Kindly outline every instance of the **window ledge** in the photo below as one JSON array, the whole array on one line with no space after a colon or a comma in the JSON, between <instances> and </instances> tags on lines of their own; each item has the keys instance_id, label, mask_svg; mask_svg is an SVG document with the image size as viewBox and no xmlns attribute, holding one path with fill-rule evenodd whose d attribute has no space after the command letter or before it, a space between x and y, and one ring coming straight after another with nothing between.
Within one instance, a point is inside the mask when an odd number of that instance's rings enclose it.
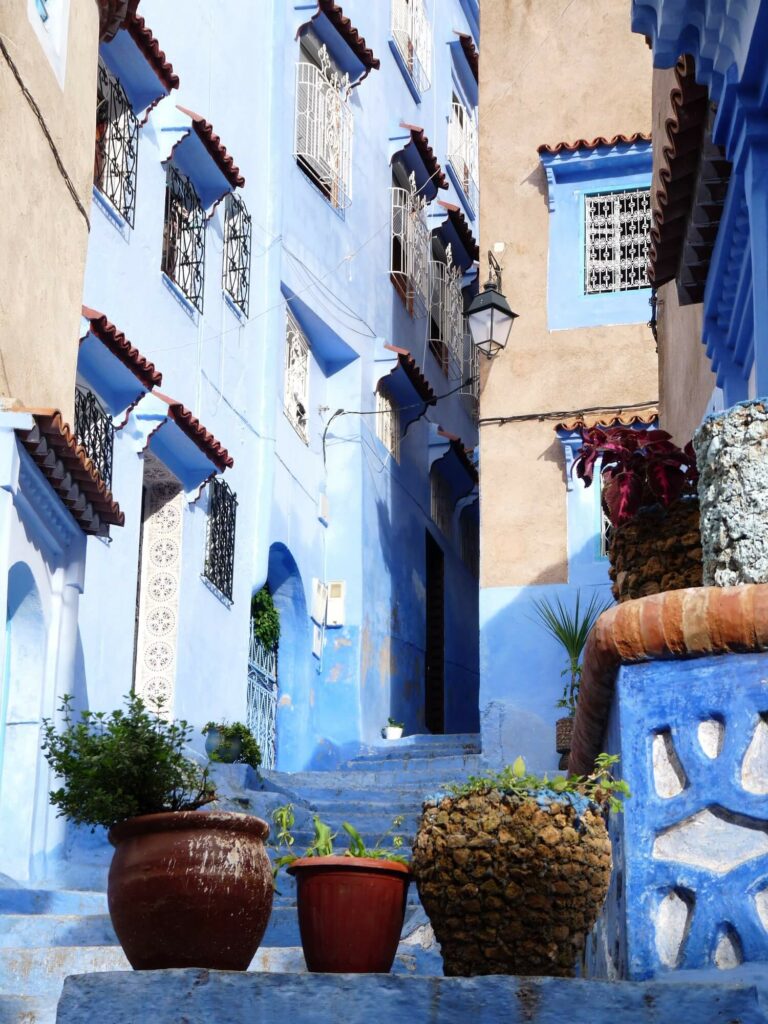
<instances>
[{"instance_id":1,"label":"window ledge","mask_svg":"<svg viewBox=\"0 0 768 1024\"><path fill-rule=\"evenodd\" d=\"M248 316L239 306L231 295L226 289L222 289L222 295L227 306L236 318L243 324L248 323Z\"/></svg>"},{"instance_id":2,"label":"window ledge","mask_svg":"<svg viewBox=\"0 0 768 1024\"><path fill-rule=\"evenodd\" d=\"M206 588L223 606L229 610L233 607L234 602L219 590L214 583L201 573L200 578Z\"/></svg>"},{"instance_id":3,"label":"window ledge","mask_svg":"<svg viewBox=\"0 0 768 1024\"><path fill-rule=\"evenodd\" d=\"M182 291L178 285L163 271L161 271L162 280L165 286L176 300L183 310L190 318L193 322L197 323L200 312Z\"/></svg>"},{"instance_id":4,"label":"window ledge","mask_svg":"<svg viewBox=\"0 0 768 1024\"><path fill-rule=\"evenodd\" d=\"M389 45L408 88L415 102L420 105L422 101L422 95L419 91L400 51L395 40L390 37Z\"/></svg>"},{"instance_id":5,"label":"window ledge","mask_svg":"<svg viewBox=\"0 0 768 1024\"><path fill-rule=\"evenodd\" d=\"M301 429L285 407L283 407L283 412L285 417L290 424L296 434L303 443L309 448L309 438L308 434L303 433Z\"/></svg>"},{"instance_id":6,"label":"window ledge","mask_svg":"<svg viewBox=\"0 0 768 1024\"><path fill-rule=\"evenodd\" d=\"M115 228L124 240L128 241L130 237L131 229L129 224L98 187L94 184L92 188L93 196L96 205L107 219Z\"/></svg>"}]
</instances>

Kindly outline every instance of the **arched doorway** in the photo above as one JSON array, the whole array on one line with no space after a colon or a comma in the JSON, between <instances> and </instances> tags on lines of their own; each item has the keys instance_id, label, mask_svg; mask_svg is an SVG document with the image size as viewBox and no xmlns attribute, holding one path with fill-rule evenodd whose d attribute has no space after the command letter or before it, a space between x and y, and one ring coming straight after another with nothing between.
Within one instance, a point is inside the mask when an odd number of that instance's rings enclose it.
<instances>
[{"instance_id":1,"label":"arched doorway","mask_svg":"<svg viewBox=\"0 0 768 1024\"><path fill-rule=\"evenodd\" d=\"M0 850L0 872L21 880L29 878L40 755L41 708L46 658L46 626L39 592L32 573L26 563L18 562L9 570L5 638L5 661L0 679L0 821L13 824L13 828L5 831Z\"/></svg>"}]
</instances>

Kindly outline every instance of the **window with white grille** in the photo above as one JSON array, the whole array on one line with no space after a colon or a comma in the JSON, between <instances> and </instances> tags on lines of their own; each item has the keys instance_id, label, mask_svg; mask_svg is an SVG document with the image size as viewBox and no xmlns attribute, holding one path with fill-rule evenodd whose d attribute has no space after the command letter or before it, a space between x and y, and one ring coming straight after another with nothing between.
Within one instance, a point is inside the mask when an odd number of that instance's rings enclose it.
<instances>
[{"instance_id":1,"label":"window with white grille","mask_svg":"<svg viewBox=\"0 0 768 1024\"><path fill-rule=\"evenodd\" d=\"M399 462L400 454L400 424L399 411L392 397L384 386L380 384L376 392L376 435L395 460Z\"/></svg>"},{"instance_id":2,"label":"window with white grille","mask_svg":"<svg viewBox=\"0 0 768 1024\"><path fill-rule=\"evenodd\" d=\"M472 340L467 321L465 316L463 322L463 351L464 357L463 362L462 385L459 393L467 396L470 414L475 421L477 417L479 398L479 372L478 351Z\"/></svg>"},{"instance_id":3,"label":"window with white grille","mask_svg":"<svg viewBox=\"0 0 768 1024\"><path fill-rule=\"evenodd\" d=\"M473 117L454 93L448 129L448 158L462 190L472 210L477 212L479 206L478 139L477 128Z\"/></svg>"},{"instance_id":4,"label":"window with white grille","mask_svg":"<svg viewBox=\"0 0 768 1024\"><path fill-rule=\"evenodd\" d=\"M427 17L422 0L392 0L392 34L395 44L405 66L418 92L422 93L430 89L432 57L432 37L431 26Z\"/></svg>"},{"instance_id":5,"label":"window with white grille","mask_svg":"<svg viewBox=\"0 0 768 1024\"><path fill-rule=\"evenodd\" d=\"M444 373L452 380L459 380L462 372L463 352L463 313L462 272L453 262L452 248L450 244L445 248L443 258L430 260L430 347Z\"/></svg>"},{"instance_id":6,"label":"window with white grille","mask_svg":"<svg viewBox=\"0 0 768 1024\"><path fill-rule=\"evenodd\" d=\"M429 307L430 235L426 219L424 196L417 190L415 174L411 173L407 189L395 184L391 190L391 254L390 271L392 281L412 316L423 315Z\"/></svg>"},{"instance_id":7,"label":"window with white grille","mask_svg":"<svg viewBox=\"0 0 768 1024\"><path fill-rule=\"evenodd\" d=\"M584 290L586 294L611 293L641 289L649 287L647 272L651 210L650 188L590 194L584 196L585 241Z\"/></svg>"},{"instance_id":8,"label":"window with white grille","mask_svg":"<svg viewBox=\"0 0 768 1024\"><path fill-rule=\"evenodd\" d=\"M353 126L353 117L348 101L350 86L348 75L341 76L334 67L326 47L320 46L316 63L312 61L307 50L302 48L303 59L296 65L296 79L294 155L299 165L335 208L344 209L351 203L351 169Z\"/></svg>"},{"instance_id":9,"label":"window with white grille","mask_svg":"<svg viewBox=\"0 0 768 1024\"><path fill-rule=\"evenodd\" d=\"M450 484L446 479L434 466L430 473L431 505L431 518L440 531L447 537L452 537L452 523L454 503Z\"/></svg>"},{"instance_id":10,"label":"window with white grille","mask_svg":"<svg viewBox=\"0 0 768 1024\"><path fill-rule=\"evenodd\" d=\"M308 442L309 365L309 345L293 315L288 310L286 318L286 349L284 407L287 416L302 440Z\"/></svg>"}]
</instances>

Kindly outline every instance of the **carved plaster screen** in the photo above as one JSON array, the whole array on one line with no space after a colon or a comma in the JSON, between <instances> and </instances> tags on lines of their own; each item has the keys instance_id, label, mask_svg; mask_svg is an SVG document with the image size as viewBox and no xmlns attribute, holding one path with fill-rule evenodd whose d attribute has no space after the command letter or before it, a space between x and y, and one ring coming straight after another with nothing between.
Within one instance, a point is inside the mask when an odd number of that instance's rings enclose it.
<instances>
[{"instance_id":1,"label":"carved plaster screen","mask_svg":"<svg viewBox=\"0 0 768 1024\"><path fill-rule=\"evenodd\" d=\"M609 293L649 288L647 269L651 215L650 188L592 194L584 196L585 235L584 290L586 294Z\"/></svg>"},{"instance_id":2,"label":"carved plaster screen","mask_svg":"<svg viewBox=\"0 0 768 1024\"><path fill-rule=\"evenodd\" d=\"M139 122L120 83L100 60L98 65L96 127L94 167L94 185L109 201L130 226L134 227Z\"/></svg>"},{"instance_id":3,"label":"carved plaster screen","mask_svg":"<svg viewBox=\"0 0 768 1024\"><path fill-rule=\"evenodd\" d=\"M284 392L284 407L287 416L302 440L308 443L309 374L309 345L297 322L291 313L287 310L286 319L286 354Z\"/></svg>"},{"instance_id":4,"label":"carved plaster screen","mask_svg":"<svg viewBox=\"0 0 768 1024\"><path fill-rule=\"evenodd\" d=\"M399 411L392 398L384 386L380 384L376 392L376 414L375 419L377 436L395 460L399 462L400 454L400 437L401 433Z\"/></svg>"},{"instance_id":5,"label":"carved plaster screen","mask_svg":"<svg viewBox=\"0 0 768 1024\"><path fill-rule=\"evenodd\" d=\"M172 717L177 657L177 627L180 586L183 508L183 495L179 481L154 457L146 454L144 471L145 503L142 530L134 691L151 707L157 707L161 701L163 715Z\"/></svg>"}]
</instances>

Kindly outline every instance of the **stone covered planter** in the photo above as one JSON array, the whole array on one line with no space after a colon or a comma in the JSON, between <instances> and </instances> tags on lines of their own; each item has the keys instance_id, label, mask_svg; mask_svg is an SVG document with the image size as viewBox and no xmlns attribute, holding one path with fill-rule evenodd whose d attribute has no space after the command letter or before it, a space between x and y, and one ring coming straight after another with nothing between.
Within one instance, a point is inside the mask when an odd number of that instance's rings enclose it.
<instances>
[{"instance_id":1,"label":"stone covered planter","mask_svg":"<svg viewBox=\"0 0 768 1024\"><path fill-rule=\"evenodd\" d=\"M702 552L699 528L699 506L695 498L685 498L674 503L666 509L656 506L642 509L635 519L612 530L609 548L610 570L613 596L618 603L661 592L702 585Z\"/></svg>"},{"instance_id":2,"label":"stone covered planter","mask_svg":"<svg viewBox=\"0 0 768 1024\"><path fill-rule=\"evenodd\" d=\"M440 944L446 976L501 974L571 976L588 931L596 920L608 890L611 868L611 847L600 811L583 798L539 795L539 801L493 791L446 797L425 805L413 852L412 867L422 902Z\"/></svg>"},{"instance_id":3,"label":"stone covered planter","mask_svg":"<svg viewBox=\"0 0 768 1024\"><path fill-rule=\"evenodd\" d=\"M701 510L701 531L704 563L703 582L708 585L725 586L768 582L768 409L763 401L742 403L720 414L706 418L693 439L700 475L698 487Z\"/></svg>"}]
</instances>

